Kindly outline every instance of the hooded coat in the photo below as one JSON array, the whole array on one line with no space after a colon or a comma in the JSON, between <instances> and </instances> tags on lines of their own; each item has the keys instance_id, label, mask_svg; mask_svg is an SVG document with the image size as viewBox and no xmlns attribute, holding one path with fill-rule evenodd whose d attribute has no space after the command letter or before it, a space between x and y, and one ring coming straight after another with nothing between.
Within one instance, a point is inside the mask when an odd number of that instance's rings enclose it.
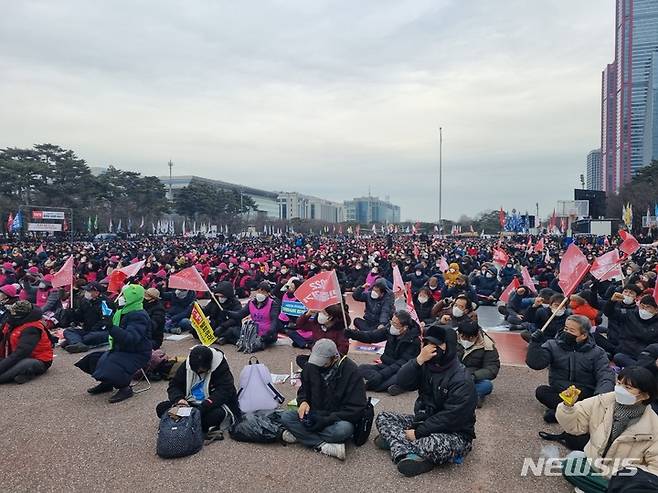
<instances>
[{"instance_id":1,"label":"hooded coat","mask_svg":"<svg viewBox=\"0 0 658 493\"><path fill-rule=\"evenodd\" d=\"M467 370L473 377L474 381L478 382L482 380L491 380L495 379L500 369L500 361L499 354L492 339L484 332L480 331L478 339L474 345L465 350L461 344L457 345L458 357Z\"/></svg>"},{"instance_id":2,"label":"hooded coat","mask_svg":"<svg viewBox=\"0 0 658 493\"><path fill-rule=\"evenodd\" d=\"M379 289L385 293L377 299L373 299L370 295L370 291L364 291L363 287L358 287L353 293L353 297L356 301L365 302L365 307L364 320L372 325L388 324L392 318L394 306L394 297L392 292L388 288L385 281L379 279L374 285Z\"/></svg>"},{"instance_id":3,"label":"hooded coat","mask_svg":"<svg viewBox=\"0 0 658 493\"><path fill-rule=\"evenodd\" d=\"M205 313L210 320L211 324L215 331L215 333L219 338L228 329L232 327L236 327L240 325L240 321L230 317L227 311L238 311L242 309L242 305L237 298L233 287L231 283L227 281L220 281L214 290L215 296L220 295L226 298L226 301L220 303L222 308L221 310L213 300L205 307Z\"/></svg>"}]
</instances>

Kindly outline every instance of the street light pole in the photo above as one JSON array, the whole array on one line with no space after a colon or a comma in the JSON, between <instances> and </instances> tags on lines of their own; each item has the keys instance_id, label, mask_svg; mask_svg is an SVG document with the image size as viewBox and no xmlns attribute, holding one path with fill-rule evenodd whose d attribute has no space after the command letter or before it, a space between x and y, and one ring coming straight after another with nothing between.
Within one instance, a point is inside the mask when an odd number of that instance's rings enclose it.
<instances>
[{"instance_id":1,"label":"street light pole","mask_svg":"<svg viewBox=\"0 0 658 493\"><path fill-rule=\"evenodd\" d=\"M169 184L169 199L172 200L173 200L172 188L172 183L173 179L172 178L172 173L173 163L170 159L168 163L169 171L169 179L170 177Z\"/></svg>"},{"instance_id":2,"label":"street light pole","mask_svg":"<svg viewBox=\"0 0 658 493\"><path fill-rule=\"evenodd\" d=\"M439 153L439 186L438 209L439 234L439 235L443 236L442 219L442 127L439 127L439 142L440 146Z\"/></svg>"}]
</instances>

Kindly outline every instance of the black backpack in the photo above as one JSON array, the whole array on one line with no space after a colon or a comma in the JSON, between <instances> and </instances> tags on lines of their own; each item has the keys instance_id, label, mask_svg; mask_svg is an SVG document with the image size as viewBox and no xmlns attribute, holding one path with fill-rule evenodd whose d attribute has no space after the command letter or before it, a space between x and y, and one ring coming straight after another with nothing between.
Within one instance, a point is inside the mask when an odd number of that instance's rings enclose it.
<instances>
[{"instance_id":1,"label":"black backpack","mask_svg":"<svg viewBox=\"0 0 658 493\"><path fill-rule=\"evenodd\" d=\"M374 419L374 407L371 401L371 397L368 397L367 407L366 407L360 420L354 424L354 428L353 441L356 446L362 446L367 442L370 435Z\"/></svg>"}]
</instances>

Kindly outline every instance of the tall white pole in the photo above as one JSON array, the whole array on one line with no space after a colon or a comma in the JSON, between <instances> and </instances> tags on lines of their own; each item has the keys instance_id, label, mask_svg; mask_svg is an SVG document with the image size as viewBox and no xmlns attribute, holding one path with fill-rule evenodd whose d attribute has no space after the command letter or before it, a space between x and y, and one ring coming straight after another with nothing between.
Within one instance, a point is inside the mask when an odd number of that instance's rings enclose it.
<instances>
[{"instance_id":1,"label":"tall white pole","mask_svg":"<svg viewBox=\"0 0 658 493\"><path fill-rule=\"evenodd\" d=\"M439 127L439 139L440 143L439 156L439 187L438 208L438 212L439 218L438 216L439 226L439 233L442 237L443 233L442 226L442 127Z\"/></svg>"}]
</instances>

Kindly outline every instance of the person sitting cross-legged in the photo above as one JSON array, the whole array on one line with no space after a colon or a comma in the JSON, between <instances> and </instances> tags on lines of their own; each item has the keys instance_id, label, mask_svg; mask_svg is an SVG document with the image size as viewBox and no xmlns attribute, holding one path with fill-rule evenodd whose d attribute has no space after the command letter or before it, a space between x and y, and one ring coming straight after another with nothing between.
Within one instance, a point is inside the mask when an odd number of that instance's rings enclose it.
<instances>
[{"instance_id":1,"label":"person sitting cross-legged","mask_svg":"<svg viewBox=\"0 0 658 493\"><path fill-rule=\"evenodd\" d=\"M301 375L302 384L297 393L298 410L284 413L281 420L285 429L282 436L284 442L290 444L298 442L323 454L345 460L345 442L353 436L354 426L362 417L367 408L365 384L358 371L357 365L346 356L341 357L334 342L329 339L320 339L315 344Z\"/></svg>"},{"instance_id":2,"label":"person sitting cross-legged","mask_svg":"<svg viewBox=\"0 0 658 493\"><path fill-rule=\"evenodd\" d=\"M375 439L375 446L390 451L392 460L403 475L414 476L430 471L434 466L460 460L470 452L475 434L475 413L477 397L472 376L458 360L456 333L452 328L434 324L427 329L424 339L424 346L418 356L404 365L398 373L398 384L405 390L419 390L413 415L403 415L390 412L381 412L376 419L376 425L380 434Z\"/></svg>"}]
</instances>

